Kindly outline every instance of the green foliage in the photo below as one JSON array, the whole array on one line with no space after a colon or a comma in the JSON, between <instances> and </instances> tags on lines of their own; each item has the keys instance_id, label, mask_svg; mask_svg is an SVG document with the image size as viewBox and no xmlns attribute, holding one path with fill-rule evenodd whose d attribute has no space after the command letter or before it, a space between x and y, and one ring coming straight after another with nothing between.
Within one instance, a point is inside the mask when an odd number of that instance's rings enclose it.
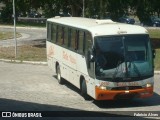
<instances>
[{"instance_id":1,"label":"green foliage","mask_svg":"<svg viewBox=\"0 0 160 120\"><path fill-rule=\"evenodd\" d=\"M127 15L128 13L128 1L124 0L117 0L119 1L115 0L108 0L108 10L110 13L112 19L115 20L116 20L120 17L124 15Z\"/></svg>"},{"instance_id":2,"label":"green foliage","mask_svg":"<svg viewBox=\"0 0 160 120\"><path fill-rule=\"evenodd\" d=\"M114 20L116 20L120 17L124 15L129 15L128 11L129 7L133 12L134 10L134 15L137 15L140 21L143 22L147 22L148 18L152 15L155 14L159 16L160 14L160 0L85 0L85 17L89 17L94 18L96 17L101 18L105 18L108 16ZM59 15L60 11L64 13L65 14L69 13L73 16L82 16L83 0L15 0L16 4L16 12L17 16L21 13L26 14L26 12L30 12L30 10L34 8L36 11L39 7L40 8L42 9L44 14L47 18ZM0 0L0 2L4 2L6 4L6 8L3 8L2 13L2 17L4 22L12 21L12 16L11 18L12 12L12 0Z\"/></svg>"},{"instance_id":3,"label":"green foliage","mask_svg":"<svg viewBox=\"0 0 160 120\"><path fill-rule=\"evenodd\" d=\"M13 3L6 1L6 8L5 6L1 12L1 21L5 23L12 22L13 21L12 16L13 11L12 13L13 10L12 7L13 9L12 4Z\"/></svg>"},{"instance_id":4,"label":"green foliage","mask_svg":"<svg viewBox=\"0 0 160 120\"><path fill-rule=\"evenodd\" d=\"M160 61L159 63L160 59L160 49L156 49L156 56L154 60L155 66L155 70L160 70Z\"/></svg>"}]
</instances>

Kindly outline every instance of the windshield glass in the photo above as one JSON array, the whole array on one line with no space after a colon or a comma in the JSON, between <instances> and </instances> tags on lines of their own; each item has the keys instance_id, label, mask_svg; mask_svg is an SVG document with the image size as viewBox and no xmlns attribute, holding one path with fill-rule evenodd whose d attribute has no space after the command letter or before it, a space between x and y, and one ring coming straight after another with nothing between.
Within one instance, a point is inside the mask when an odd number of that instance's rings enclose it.
<instances>
[{"instance_id":1,"label":"windshield glass","mask_svg":"<svg viewBox=\"0 0 160 120\"><path fill-rule=\"evenodd\" d=\"M113 80L120 79L124 80L125 79L138 78L138 79L153 75L153 71L152 56L150 43L148 35L126 35L124 36L117 36L105 37L107 36L101 37L96 37L95 40L95 69L96 77L99 79L108 79Z\"/></svg>"}]
</instances>

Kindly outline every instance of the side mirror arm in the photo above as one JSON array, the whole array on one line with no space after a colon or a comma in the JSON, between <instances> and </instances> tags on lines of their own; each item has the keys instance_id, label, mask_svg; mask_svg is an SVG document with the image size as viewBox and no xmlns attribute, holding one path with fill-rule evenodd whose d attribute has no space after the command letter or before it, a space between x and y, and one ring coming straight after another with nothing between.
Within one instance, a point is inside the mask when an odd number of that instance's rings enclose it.
<instances>
[{"instance_id":1,"label":"side mirror arm","mask_svg":"<svg viewBox=\"0 0 160 120\"><path fill-rule=\"evenodd\" d=\"M95 62L95 58L94 55L91 54L90 57L90 62Z\"/></svg>"},{"instance_id":2,"label":"side mirror arm","mask_svg":"<svg viewBox=\"0 0 160 120\"><path fill-rule=\"evenodd\" d=\"M156 52L154 48L152 51L152 57L155 58L156 56Z\"/></svg>"}]
</instances>

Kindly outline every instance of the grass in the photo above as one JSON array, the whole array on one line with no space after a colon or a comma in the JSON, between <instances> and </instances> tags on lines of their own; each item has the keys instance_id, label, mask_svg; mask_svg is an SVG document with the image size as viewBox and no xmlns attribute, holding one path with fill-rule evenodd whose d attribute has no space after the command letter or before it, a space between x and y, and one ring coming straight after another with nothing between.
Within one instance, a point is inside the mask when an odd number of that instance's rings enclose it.
<instances>
[{"instance_id":1,"label":"grass","mask_svg":"<svg viewBox=\"0 0 160 120\"><path fill-rule=\"evenodd\" d=\"M13 39L14 37L14 33L12 32L0 32L0 40ZM22 36L20 33L16 33L16 37L18 38Z\"/></svg>"},{"instance_id":2,"label":"grass","mask_svg":"<svg viewBox=\"0 0 160 120\"><path fill-rule=\"evenodd\" d=\"M153 38L160 38L160 29L148 29L150 37Z\"/></svg>"},{"instance_id":3,"label":"grass","mask_svg":"<svg viewBox=\"0 0 160 120\"><path fill-rule=\"evenodd\" d=\"M156 51L156 56L154 60L155 66L155 70L160 70L160 29L148 29L150 37L151 37L151 40L153 44L153 47Z\"/></svg>"},{"instance_id":4,"label":"grass","mask_svg":"<svg viewBox=\"0 0 160 120\"><path fill-rule=\"evenodd\" d=\"M158 49L156 49L156 56L154 60L155 66L155 70L160 70L160 48Z\"/></svg>"},{"instance_id":5,"label":"grass","mask_svg":"<svg viewBox=\"0 0 160 120\"><path fill-rule=\"evenodd\" d=\"M22 61L46 61L46 50L45 45L37 46L28 45L25 45L17 47L17 57L16 59ZM15 60L15 49L14 47L0 47L0 59L8 59ZM10 39L14 38L14 36L13 32L0 32L0 40L3 40ZM22 36L20 35L22 34L18 33L16 34L17 38L20 37Z\"/></svg>"},{"instance_id":6,"label":"grass","mask_svg":"<svg viewBox=\"0 0 160 120\"><path fill-rule=\"evenodd\" d=\"M25 45L17 47L17 56L16 60L25 61L46 61L46 50L45 45L41 46L34 46L28 45ZM3 47L1 48L0 49L0 58L7 59L15 60L15 48L13 47Z\"/></svg>"}]
</instances>

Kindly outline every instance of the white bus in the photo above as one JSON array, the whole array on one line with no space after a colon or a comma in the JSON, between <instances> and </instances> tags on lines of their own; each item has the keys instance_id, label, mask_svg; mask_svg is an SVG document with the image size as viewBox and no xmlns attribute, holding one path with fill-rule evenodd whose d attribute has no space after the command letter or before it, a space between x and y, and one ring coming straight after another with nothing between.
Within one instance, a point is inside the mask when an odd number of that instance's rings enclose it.
<instances>
[{"instance_id":1,"label":"white bus","mask_svg":"<svg viewBox=\"0 0 160 120\"><path fill-rule=\"evenodd\" d=\"M49 67L56 73L58 81L61 85L65 79L75 86L80 89L82 95L86 100L90 96L96 100L108 100L123 99L140 98L144 98L152 96L153 92L154 78L154 70L153 59L154 57L149 37L147 30L142 27L138 26L119 23L114 22L110 20L99 20L86 18L70 17L55 17L47 20L47 40L46 44L47 48L47 58Z\"/></svg>"}]
</instances>

